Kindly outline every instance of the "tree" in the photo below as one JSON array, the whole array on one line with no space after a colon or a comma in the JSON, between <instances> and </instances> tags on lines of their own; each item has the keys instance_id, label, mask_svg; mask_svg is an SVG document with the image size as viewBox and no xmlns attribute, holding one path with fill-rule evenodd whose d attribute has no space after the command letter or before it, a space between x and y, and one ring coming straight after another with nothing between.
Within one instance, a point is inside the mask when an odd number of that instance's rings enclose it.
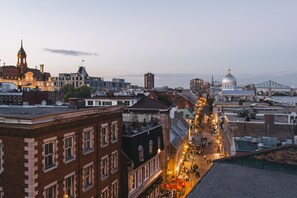
<instances>
[{"instance_id":1,"label":"tree","mask_svg":"<svg viewBox=\"0 0 297 198\"><path fill-rule=\"evenodd\" d=\"M67 84L63 86L61 90L64 94L64 101L68 102L69 98L75 97L80 98L90 98L91 96L91 90L88 86L84 85L78 88L75 88L74 85L70 84Z\"/></svg>"}]
</instances>

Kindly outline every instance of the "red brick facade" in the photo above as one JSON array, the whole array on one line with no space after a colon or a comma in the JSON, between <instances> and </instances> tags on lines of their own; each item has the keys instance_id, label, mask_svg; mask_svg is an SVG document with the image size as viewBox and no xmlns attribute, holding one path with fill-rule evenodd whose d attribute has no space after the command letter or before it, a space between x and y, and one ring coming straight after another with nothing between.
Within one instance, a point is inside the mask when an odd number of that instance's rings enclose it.
<instances>
[{"instance_id":1,"label":"red brick facade","mask_svg":"<svg viewBox=\"0 0 297 198\"><path fill-rule=\"evenodd\" d=\"M99 108L78 110L50 115L44 115L31 118L23 118L20 116L6 116L0 115L2 119L0 122L0 144L2 148L0 166L2 165L0 172L0 190L1 186L5 197L47 197L46 193L54 193L54 197L63 197L66 193L66 178L70 175L69 180L73 187L74 192L73 197L101 197L102 189L107 189L107 198L112 196L111 184L118 181L117 194L113 197L118 197L120 183L120 169L122 117L122 107L109 107L107 108ZM107 176L102 178L101 174L102 163L101 158L107 155ZM107 143L103 148L101 145L101 127L107 127L106 136ZM65 157L67 151L66 146L73 157L67 161ZM9 119L14 119L18 120L19 124L8 124ZM111 136L112 125L117 133L117 138ZM65 142L68 137L70 141L71 146L67 147ZM112 172L112 162L118 166ZM91 184L85 187L85 181L89 181L90 177ZM86 151L85 149L90 143L91 147ZM46 169L46 164L53 164ZM86 167L91 167L90 172L88 172ZM90 132L90 136L85 134Z\"/></svg>"}]
</instances>

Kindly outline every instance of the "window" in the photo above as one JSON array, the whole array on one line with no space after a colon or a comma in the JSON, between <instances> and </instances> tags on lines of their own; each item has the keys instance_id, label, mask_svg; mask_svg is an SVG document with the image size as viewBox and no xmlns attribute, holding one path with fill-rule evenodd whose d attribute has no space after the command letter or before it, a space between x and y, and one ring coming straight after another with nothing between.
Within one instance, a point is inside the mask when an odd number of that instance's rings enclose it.
<instances>
[{"instance_id":1,"label":"window","mask_svg":"<svg viewBox=\"0 0 297 198\"><path fill-rule=\"evenodd\" d=\"M157 170L161 169L160 168L159 162L160 164L159 160L159 156L158 155L155 159L155 169Z\"/></svg>"},{"instance_id":2,"label":"window","mask_svg":"<svg viewBox=\"0 0 297 198\"><path fill-rule=\"evenodd\" d=\"M149 153L152 154L153 152L153 141L151 139L149 142Z\"/></svg>"},{"instance_id":3,"label":"window","mask_svg":"<svg viewBox=\"0 0 297 198\"><path fill-rule=\"evenodd\" d=\"M151 160L150 163L150 175L153 175L155 172L155 165L154 160Z\"/></svg>"},{"instance_id":4,"label":"window","mask_svg":"<svg viewBox=\"0 0 297 198\"><path fill-rule=\"evenodd\" d=\"M158 137L158 149L161 149L161 139L162 138Z\"/></svg>"},{"instance_id":5,"label":"window","mask_svg":"<svg viewBox=\"0 0 297 198\"><path fill-rule=\"evenodd\" d=\"M84 128L83 137L83 147L84 153L88 153L92 151L93 149L93 132L94 132L92 127L90 127L85 129Z\"/></svg>"},{"instance_id":6,"label":"window","mask_svg":"<svg viewBox=\"0 0 297 198\"><path fill-rule=\"evenodd\" d=\"M3 146L1 138L0 141L0 173L2 173L4 171L3 166L4 161L3 160L4 153L3 152Z\"/></svg>"},{"instance_id":7,"label":"window","mask_svg":"<svg viewBox=\"0 0 297 198\"><path fill-rule=\"evenodd\" d=\"M1 186L0 188L0 198L3 198L4 194L3 188Z\"/></svg>"},{"instance_id":8,"label":"window","mask_svg":"<svg viewBox=\"0 0 297 198\"><path fill-rule=\"evenodd\" d=\"M83 170L83 181L84 187L83 185L84 191L85 191L89 189L93 186L93 164L88 164L90 165L86 165Z\"/></svg>"},{"instance_id":9,"label":"window","mask_svg":"<svg viewBox=\"0 0 297 198\"><path fill-rule=\"evenodd\" d=\"M101 194L101 198L109 198L109 192L107 191L109 191L108 187L106 188L103 190L102 190Z\"/></svg>"},{"instance_id":10,"label":"window","mask_svg":"<svg viewBox=\"0 0 297 198\"><path fill-rule=\"evenodd\" d=\"M102 102L102 106L111 106L113 104L110 102Z\"/></svg>"},{"instance_id":11,"label":"window","mask_svg":"<svg viewBox=\"0 0 297 198\"><path fill-rule=\"evenodd\" d=\"M142 183L142 169L141 169L136 172L138 172L137 177L138 175L138 188Z\"/></svg>"},{"instance_id":12,"label":"window","mask_svg":"<svg viewBox=\"0 0 297 198\"><path fill-rule=\"evenodd\" d=\"M111 154L111 169L112 173L116 172L118 169L118 153L119 152L115 151Z\"/></svg>"},{"instance_id":13,"label":"window","mask_svg":"<svg viewBox=\"0 0 297 198\"><path fill-rule=\"evenodd\" d=\"M101 131L101 147L107 146L108 144L108 128L107 124L106 124L102 126Z\"/></svg>"},{"instance_id":14,"label":"window","mask_svg":"<svg viewBox=\"0 0 297 198\"><path fill-rule=\"evenodd\" d=\"M147 163L144 167L144 181L146 181L149 177L149 166Z\"/></svg>"},{"instance_id":15,"label":"window","mask_svg":"<svg viewBox=\"0 0 297 198\"><path fill-rule=\"evenodd\" d=\"M95 104L95 106L101 106L101 101L96 101Z\"/></svg>"},{"instance_id":16,"label":"window","mask_svg":"<svg viewBox=\"0 0 297 198\"><path fill-rule=\"evenodd\" d=\"M113 182L111 186L111 198L118 198L119 197L118 184L119 184L117 180Z\"/></svg>"},{"instance_id":17,"label":"window","mask_svg":"<svg viewBox=\"0 0 297 198\"><path fill-rule=\"evenodd\" d=\"M45 165L45 169L51 168L51 167L55 166L55 141L51 141L53 142L46 143L44 146L44 153Z\"/></svg>"},{"instance_id":18,"label":"window","mask_svg":"<svg viewBox=\"0 0 297 198\"><path fill-rule=\"evenodd\" d=\"M115 123L112 123L111 128L111 142L115 142L118 141L118 129L117 122L113 122Z\"/></svg>"},{"instance_id":19,"label":"window","mask_svg":"<svg viewBox=\"0 0 297 198\"><path fill-rule=\"evenodd\" d=\"M108 165L109 167L108 160L109 160L108 156L103 156L105 157L101 158L101 179L105 179L108 175Z\"/></svg>"},{"instance_id":20,"label":"window","mask_svg":"<svg viewBox=\"0 0 297 198\"><path fill-rule=\"evenodd\" d=\"M139 145L138 150L139 160L140 162L144 161L144 154L142 145Z\"/></svg>"},{"instance_id":21,"label":"window","mask_svg":"<svg viewBox=\"0 0 297 198\"><path fill-rule=\"evenodd\" d=\"M74 175L70 175L72 176L67 177L64 182L65 188L65 192L68 196L69 197L74 197L74 191L75 193L74 188Z\"/></svg>"},{"instance_id":22,"label":"window","mask_svg":"<svg viewBox=\"0 0 297 198\"><path fill-rule=\"evenodd\" d=\"M93 101L88 101L88 106L93 106Z\"/></svg>"},{"instance_id":23,"label":"window","mask_svg":"<svg viewBox=\"0 0 297 198\"><path fill-rule=\"evenodd\" d=\"M73 159L74 159L74 153L73 140L73 136L69 136L71 137L66 137L64 140L65 157L65 162L70 160Z\"/></svg>"},{"instance_id":24,"label":"window","mask_svg":"<svg viewBox=\"0 0 297 198\"><path fill-rule=\"evenodd\" d=\"M136 188L136 172L132 174L131 174L129 178L129 193L134 191Z\"/></svg>"},{"instance_id":25,"label":"window","mask_svg":"<svg viewBox=\"0 0 297 198\"><path fill-rule=\"evenodd\" d=\"M55 181L55 184L48 187L47 186L44 192L44 197L47 198L56 198L57 196L57 186Z\"/></svg>"}]
</instances>

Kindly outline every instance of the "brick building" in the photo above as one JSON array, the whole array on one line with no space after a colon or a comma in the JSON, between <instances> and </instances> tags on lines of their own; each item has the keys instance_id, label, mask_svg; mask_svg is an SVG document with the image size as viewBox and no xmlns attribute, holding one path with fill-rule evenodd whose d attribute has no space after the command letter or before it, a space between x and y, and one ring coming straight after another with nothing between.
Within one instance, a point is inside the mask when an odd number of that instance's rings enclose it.
<instances>
[{"instance_id":1,"label":"brick building","mask_svg":"<svg viewBox=\"0 0 297 198\"><path fill-rule=\"evenodd\" d=\"M87 109L71 109L67 107L9 107L0 109L0 197L57 197L61 198L65 196L80 198L81 197L119 197L120 184L121 148L122 112L122 107L119 106L115 107L102 107Z\"/></svg>"}]
</instances>

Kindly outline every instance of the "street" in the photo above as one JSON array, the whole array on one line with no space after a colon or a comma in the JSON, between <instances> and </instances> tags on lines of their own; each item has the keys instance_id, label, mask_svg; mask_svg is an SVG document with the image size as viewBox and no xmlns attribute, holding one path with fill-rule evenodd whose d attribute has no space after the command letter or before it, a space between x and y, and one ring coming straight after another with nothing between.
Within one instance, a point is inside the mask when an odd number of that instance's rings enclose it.
<instances>
[{"instance_id":1,"label":"street","mask_svg":"<svg viewBox=\"0 0 297 198\"><path fill-rule=\"evenodd\" d=\"M203 137L207 139L207 141L205 141L204 153L202 154L190 154L190 159L184 162L184 167L190 170L192 165L197 164L198 166L198 171L200 175L200 177L193 172L191 170L188 175L189 179L190 185L185 187L185 193L180 197L186 197L187 195L192 189L207 172L211 167L212 165L211 161L209 164L208 160L212 160L220 158L219 154L217 152L217 145L215 137L210 134L210 127L206 124L202 124L202 129L197 133L193 133L194 141L193 139L193 144L197 146L202 146L203 142L201 142L201 137ZM209 145L208 142L212 142Z\"/></svg>"}]
</instances>

